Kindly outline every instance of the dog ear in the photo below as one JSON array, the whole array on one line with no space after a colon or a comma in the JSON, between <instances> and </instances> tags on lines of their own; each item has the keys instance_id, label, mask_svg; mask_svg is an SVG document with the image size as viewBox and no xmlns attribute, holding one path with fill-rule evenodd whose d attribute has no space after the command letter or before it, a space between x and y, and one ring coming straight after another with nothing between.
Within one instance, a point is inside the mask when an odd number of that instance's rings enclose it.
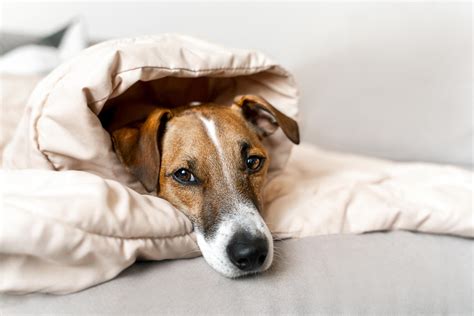
<instances>
[{"instance_id":1,"label":"dog ear","mask_svg":"<svg viewBox=\"0 0 474 316\"><path fill-rule=\"evenodd\" d=\"M293 143L298 144L300 141L298 124L292 119L282 113L265 100L263 98L253 95L246 95L242 96L239 96L234 99L234 103L240 106L242 109L244 117L250 122L257 127L262 136L268 136L272 134L280 127L281 127L284 133Z\"/></svg>"},{"instance_id":2,"label":"dog ear","mask_svg":"<svg viewBox=\"0 0 474 316\"><path fill-rule=\"evenodd\" d=\"M112 133L112 140L115 151L119 159L126 167L144 186L148 192L157 191L160 167L159 137L160 131L163 127L165 122L169 117L171 113L169 109L156 109L150 114L142 125L137 127L125 127L117 130Z\"/></svg>"}]
</instances>

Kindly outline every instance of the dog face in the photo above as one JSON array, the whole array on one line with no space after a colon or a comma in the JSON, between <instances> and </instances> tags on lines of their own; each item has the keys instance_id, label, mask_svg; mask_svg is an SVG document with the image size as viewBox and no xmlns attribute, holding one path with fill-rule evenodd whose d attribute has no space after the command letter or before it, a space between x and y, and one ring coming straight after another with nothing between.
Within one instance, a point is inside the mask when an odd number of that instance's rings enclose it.
<instances>
[{"instance_id":1,"label":"dog face","mask_svg":"<svg viewBox=\"0 0 474 316\"><path fill-rule=\"evenodd\" d=\"M149 191L156 190L159 196L167 200L187 215L194 225L198 243L205 259L213 268L228 277L236 277L265 270L271 265L273 258L273 240L270 232L260 215L262 204L261 194L270 159L261 139L273 133L279 125L292 141L299 143L298 127L295 122L276 110L263 99L253 96L239 97L232 106L205 104L192 107L188 106L176 109L156 109L141 126L121 128L113 133L114 147L121 160Z\"/></svg>"}]
</instances>

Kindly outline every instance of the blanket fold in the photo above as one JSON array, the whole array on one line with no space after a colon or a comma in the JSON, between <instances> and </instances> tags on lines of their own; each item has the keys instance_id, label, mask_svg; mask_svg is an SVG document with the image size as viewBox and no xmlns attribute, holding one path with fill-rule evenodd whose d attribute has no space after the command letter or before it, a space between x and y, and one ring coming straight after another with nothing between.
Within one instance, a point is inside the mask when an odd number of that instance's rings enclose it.
<instances>
[{"instance_id":1,"label":"blanket fold","mask_svg":"<svg viewBox=\"0 0 474 316\"><path fill-rule=\"evenodd\" d=\"M331 152L304 145L294 149L286 168L268 183L265 190L266 204L263 215L274 235L282 238L344 233L360 233L395 229L474 237L473 190L473 173L461 168L424 163L399 163L354 155Z\"/></svg>"},{"instance_id":2,"label":"blanket fold","mask_svg":"<svg viewBox=\"0 0 474 316\"><path fill-rule=\"evenodd\" d=\"M19 292L45 291L52 293L64 293L79 290L110 279L138 259L157 260L192 257L200 254L192 232L192 226L185 216L158 198L147 195L142 195L115 181L105 179L89 173L77 171L19 170L10 171L2 170L0 174L2 181L2 207L0 213L0 291Z\"/></svg>"}]
</instances>

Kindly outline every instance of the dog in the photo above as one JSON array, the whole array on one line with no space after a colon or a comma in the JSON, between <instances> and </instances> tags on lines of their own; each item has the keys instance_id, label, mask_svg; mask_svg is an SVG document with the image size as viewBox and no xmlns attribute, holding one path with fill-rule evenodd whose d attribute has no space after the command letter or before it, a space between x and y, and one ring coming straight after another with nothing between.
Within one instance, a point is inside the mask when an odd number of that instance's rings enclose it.
<instances>
[{"instance_id":1,"label":"dog","mask_svg":"<svg viewBox=\"0 0 474 316\"><path fill-rule=\"evenodd\" d=\"M216 270L227 277L234 278L267 270L273 262L273 238L260 213L262 206L262 191L271 157L261 142L280 128L293 143L299 144L299 130L296 122L279 111L263 98L252 95L236 97L233 105L221 105L206 103L197 105L191 104L175 108L155 108L144 121L119 128L112 132L114 150L121 161L149 192L156 192L158 196L168 201L185 214L193 223L199 247L206 261Z\"/></svg>"}]
</instances>

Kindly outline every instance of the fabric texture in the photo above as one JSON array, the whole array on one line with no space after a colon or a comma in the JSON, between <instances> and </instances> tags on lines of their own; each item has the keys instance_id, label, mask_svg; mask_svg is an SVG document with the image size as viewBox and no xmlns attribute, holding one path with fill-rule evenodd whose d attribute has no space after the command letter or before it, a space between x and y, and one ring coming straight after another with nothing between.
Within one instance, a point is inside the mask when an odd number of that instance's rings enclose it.
<instances>
[{"instance_id":1,"label":"fabric texture","mask_svg":"<svg viewBox=\"0 0 474 316\"><path fill-rule=\"evenodd\" d=\"M200 254L194 239L191 223L167 202L154 196L145 194L142 186L121 164L113 151L109 134L103 129L100 115L105 109L126 104L156 104L181 105L189 101L212 101L228 105L237 94L256 94L263 97L288 116L296 118L298 93L290 73L258 52L228 49L185 36L166 35L109 41L90 48L43 79L31 95L17 130L3 157L5 170L1 172L3 204L1 212L0 251L1 291L20 293L32 292L67 293L77 291L112 278L139 258L158 260L196 256ZM294 147L280 130L265 142L273 161L265 194L266 206L263 216L276 238L302 237L315 235L401 229L457 235L470 237L474 236L472 216L472 173L458 168L423 164L404 164L328 152L309 145ZM147 94L140 93L141 88L146 88Z\"/></svg>"},{"instance_id":2,"label":"fabric texture","mask_svg":"<svg viewBox=\"0 0 474 316\"><path fill-rule=\"evenodd\" d=\"M473 315L473 264L474 244L472 240L444 236L403 232L389 232L358 235L338 235L322 236L276 242L277 254L273 267L265 273L254 277L232 280L227 279L214 272L202 258L157 262L141 262L134 265L114 280L72 295L58 296L35 294L24 296L0 296L0 308L4 316L42 313L46 314L89 315L93 314L122 315L289 315L439 315Z\"/></svg>"},{"instance_id":3,"label":"fabric texture","mask_svg":"<svg viewBox=\"0 0 474 316\"><path fill-rule=\"evenodd\" d=\"M360 233L374 231L398 229L473 237L474 233L473 202L473 172L453 166L422 163L403 163L329 151L305 144L294 148L287 167L267 184L265 191L267 204L264 209L263 215L273 234L281 238L344 233Z\"/></svg>"},{"instance_id":4,"label":"fabric texture","mask_svg":"<svg viewBox=\"0 0 474 316\"><path fill-rule=\"evenodd\" d=\"M11 140L21 118L29 96L32 91L41 78L40 76L27 76L5 75L0 74L0 165L2 164L3 154L5 147Z\"/></svg>"}]
</instances>

